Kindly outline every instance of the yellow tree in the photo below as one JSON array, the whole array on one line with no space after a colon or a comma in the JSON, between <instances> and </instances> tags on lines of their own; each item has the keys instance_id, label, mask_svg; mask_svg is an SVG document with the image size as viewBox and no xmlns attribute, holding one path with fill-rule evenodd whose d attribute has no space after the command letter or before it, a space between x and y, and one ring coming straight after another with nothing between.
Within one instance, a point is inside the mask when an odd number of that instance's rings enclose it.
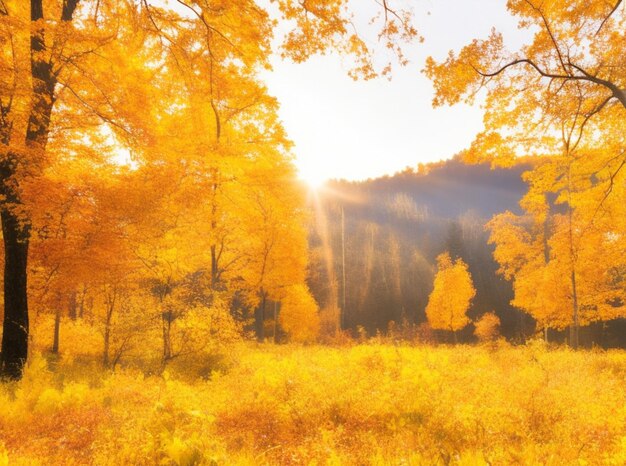
<instances>
[{"instance_id":1,"label":"yellow tree","mask_svg":"<svg viewBox=\"0 0 626 466\"><path fill-rule=\"evenodd\" d=\"M356 57L355 73L369 78L375 74L369 48L350 28L351 15L345 0L299 2L288 0L277 1L278 18L252 0L240 0L215 4L202 0L183 0L169 4L161 1L103 2L92 0L33 0L4 2L0 6L0 39L4 45L0 70L0 138L1 150L0 170L1 212L5 250L4 311L1 370L4 375L18 379L27 356L28 330L27 263L31 224L29 210L38 208L24 197L23 184L41 177L50 164L48 143L55 134L64 139L66 128L78 122L91 127L82 134L84 143L98 124L115 139L132 148L138 162L149 153L144 147L154 147L152 130L164 112L176 113L181 102L192 98L197 102L207 102L215 114L213 122L218 134L227 102L220 99L217 90L232 87L231 95L238 92L237 85L227 79L202 81L204 77L221 68L223 77L243 75L256 76L260 69L269 66L274 31L281 25L286 34L281 49L283 55L298 61L332 48ZM394 45L417 36L405 12L392 9L389 1L383 2L379 21L383 42L401 53ZM76 161L82 158L82 151L74 154Z\"/></svg>"},{"instance_id":2,"label":"yellow tree","mask_svg":"<svg viewBox=\"0 0 626 466\"><path fill-rule=\"evenodd\" d=\"M555 125L551 117L558 112L569 117L576 138L592 123L601 128L608 127L606 120L617 119L623 132L626 114L626 70L624 33L626 17L621 0L611 2L563 1L511 0L506 4L510 13L520 18L519 27L528 31L532 41L517 51L506 51L502 34L494 30L488 39L482 40L477 39L457 53L451 52L445 62L439 63L429 57L425 72L433 81L436 92L433 105L455 104L461 101L472 102L480 90L486 90L485 130L477 136L469 155L472 160L487 159L502 163L511 163L520 152L528 154L553 154L553 139L543 137L560 131L559 122ZM580 99L581 94L585 99L581 108Z\"/></svg>"},{"instance_id":3,"label":"yellow tree","mask_svg":"<svg viewBox=\"0 0 626 466\"><path fill-rule=\"evenodd\" d=\"M438 270L434 280L434 288L430 295L426 309L426 313L430 326L435 329L447 330L453 333L456 342L456 332L466 326L470 321L466 314L476 292L467 266L460 258L452 262L449 253L444 252L437 257Z\"/></svg>"},{"instance_id":4,"label":"yellow tree","mask_svg":"<svg viewBox=\"0 0 626 466\"><path fill-rule=\"evenodd\" d=\"M254 169L247 172L243 212L247 221L244 226L246 255L246 267L240 271L251 303L255 308L255 327L259 341L264 339L264 321L266 317L267 300L280 301L287 287L305 284L307 261L307 242L305 226L306 220L302 186L295 180L295 168L277 151L267 150L254 160Z\"/></svg>"},{"instance_id":5,"label":"yellow tree","mask_svg":"<svg viewBox=\"0 0 626 466\"><path fill-rule=\"evenodd\" d=\"M32 202L36 202L40 209L31 212L30 218L32 231L28 272L30 277L28 285L30 299L36 318L48 311L54 312L55 322L52 349L53 353L59 352L61 319L64 313L74 320L80 312L80 302L84 302L84 293L100 271L119 258L120 237L112 231L113 224L103 221L101 208L102 204L94 185L94 181L99 184L110 175L100 166L98 180L69 170L63 172L63 179L51 176L41 179L36 185L26 187L26 197Z\"/></svg>"},{"instance_id":6,"label":"yellow tree","mask_svg":"<svg viewBox=\"0 0 626 466\"><path fill-rule=\"evenodd\" d=\"M312 342L317 338L320 328L320 321L318 305L308 289L304 284L289 286L284 292L281 302L279 320L281 327L287 334L290 340L298 342Z\"/></svg>"},{"instance_id":7,"label":"yellow tree","mask_svg":"<svg viewBox=\"0 0 626 466\"><path fill-rule=\"evenodd\" d=\"M496 314L492 312L488 312L483 314L479 320L475 323L475 327L474 334L481 342L487 342L495 340L498 337L500 325L500 321Z\"/></svg>"},{"instance_id":8,"label":"yellow tree","mask_svg":"<svg viewBox=\"0 0 626 466\"><path fill-rule=\"evenodd\" d=\"M27 261L31 225L24 213L20 181L31 173L39 171L43 165L57 80L58 54L51 50L62 48L77 5L77 1L66 2L56 11L53 23L45 23L42 0L34 0L28 5L24 2L13 2L7 5L3 4L0 14L2 41L7 52L2 54L3 81L0 108L0 138L2 145L0 165L0 190L3 200L0 212L2 223L5 255L4 294L4 314L1 370L3 375L13 378L18 378L27 355L28 332L27 281ZM46 45L46 39L50 40L51 35L53 44ZM19 84L25 80L30 85ZM22 69L29 70L27 75Z\"/></svg>"},{"instance_id":9,"label":"yellow tree","mask_svg":"<svg viewBox=\"0 0 626 466\"><path fill-rule=\"evenodd\" d=\"M619 267L621 255L601 254L608 249L598 239L620 230L618 223L610 227L603 220L615 199L607 199L620 169L615 166L622 156L623 136L603 132L602 146L596 149L585 145L583 127L589 123L593 114L583 90L579 88L579 96L566 102L569 106L546 110L553 125L559 129L559 137L543 136L544 145L552 144L559 152L535 161L535 168L524 175L531 188L521 204L527 213L526 231L512 225L519 221L512 215L501 216L492 222L492 242L496 243L496 257L508 278L514 280L515 295L514 304L531 313L545 330L549 327L563 328L566 324L570 326L570 345L577 347L579 327L600 319L600 313L591 311L617 299L614 283L607 279L607 273ZM604 199L597 199L600 190L605 190ZM596 259L589 261L591 251L595 251ZM517 253L516 263L511 262ZM507 220L513 223L506 226Z\"/></svg>"},{"instance_id":10,"label":"yellow tree","mask_svg":"<svg viewBox=\"0 0 626 466\"><path fill-rule=\"evenodd\" d=\"M604 306L599 302L583 304L582 288L596 288L601 285L595 277L607 277L607 271L615 269L615 260L603 255L605 262L592 273L589 264L580 260L590 240L609 234L622 236L616 225L604 230L598 228L604 215L616 192L613 188L621 178L621 167L626 163L623 137L626 121L626 112L625 9L621 0L610 2L512 0L507 3L508 11L520 19L519 26L529 32L530 42L516 51L507 50L501 33L494 31L486 40L475 40L457 53L451 52L443 63L428 59L426 70L437 90L433 105L454 104L460 101L471 102L480 91L485 91L485 128L476 138L467 154L468 161L489 160L497 164L513 164L519 155L550 156L549 160L531 175L532 182L544 192L553 193L566 210L565 216L544 219L551 231L544 235L544 267L528 270L515 286L528 286L528 293L516 293L516 301L546 325L550 322L560 327L568 320L571 325L570 344L577 346L578 327L583 320L580 310ZM561 283L555 296L546 291L544 304L541 293L532 293L533 285L540 289L549 282ZM564 298L557 304L557 296Z\"/></svg>"},{"instance_id":11,"label":"yellow tree","mask_svg":"<svg viewBox=\"0 0 626 466\"><path fill-rule=\"evenodd\" d=\"M26 188L44 177L58 152L49 150L55 139L67 141L64 156L77 158L89 152L76 153L70 137L62 132L80 122L83 128L93 125L95 117L101 122L108 120L120 104L119 95L94 92L98 81L89 79L99 74L102 82L104 74L97 70L107 70L110 82L115 83L120 68L111 67L111 43L128 38L129 29L120 28L116 18L127 5L103 5L99 10L104 16L94 19L94 6L76 0L54 1L33 0L29 2L4 2L0 10L1 34L6 53L2 55L3 83L0 97L2 110L0 125L2 144L0 183L3 199L1 207L5 255L4 314L1 371L8 377L19 378L27 355L28 332L27 261L32 228L31 213L39 207L29 199ZM137 75L126 68L124 74L131 83ZM129 122L116 121L117 126L126 130ZM82 146L89 145L85 134Z\"/></svg>"},{"instance_id":12,"label":"yellow tree","mask_svg":"<svg viewBox=\"0 0 626 466\"><path fill-rule=\"evenodd\" d=\"M578 327L595 321L612 319L623 313L623 292L622 271L624 266L621 237L623 223L617 213L622 211L623 196L620 185L610 189L616 190L608 197L607 187L611 182L607 180L614 167L596 165L607 155L589 156L583 151L582 155L564 154L542 159L534 169L524 176L531 186L521 203L526 213L520 217L508 212L495 216L486 227L491 230L490 242L495 244L494 256L504 277L513 282L514 296L512 304L530 314L544 330L545 337L549 328L562 329L571 326L570 340L573 347L577 345Z\"/></svg>"}]
</instances>

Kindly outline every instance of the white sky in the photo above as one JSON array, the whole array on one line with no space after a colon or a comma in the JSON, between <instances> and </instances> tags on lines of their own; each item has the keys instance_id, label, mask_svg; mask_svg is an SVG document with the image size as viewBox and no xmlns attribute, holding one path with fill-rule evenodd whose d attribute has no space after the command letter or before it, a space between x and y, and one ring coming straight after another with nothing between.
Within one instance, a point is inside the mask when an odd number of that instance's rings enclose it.
<instances>
[{"instance_id":1,"label":"white sky","mask_svg":"<svg viewBox=\"0 0 626 466\"><path fill-rule=\"evenodd\" d=\"M362 179L389 174L417 164L449 158L467 146L482 127L482 110L477 106L472 108L464 105L434 109L431 105L433 91L430 81L421 73L426 57L431 55L438 59L444 58L450 49L457 50L475 38L486 38L493 26L504 34L505 42L510 48L518 48L525 34L517 29L517 21L506 12L504 0L412 0L418 31L426 41L411 47L406 56L412 61L406 68L395 67L391 82L385 78L357 83L347 76L349 65L336 55L314 57L304 64L295 64L275 58L273 62L274 71L262 75L271 92L281 103L280 116L289 136L295 144L296 163L302 178L314 182L329 178ZM376 4L371 0L353 0L365 15L375 12Z\"/></svg>"}]
</instances>

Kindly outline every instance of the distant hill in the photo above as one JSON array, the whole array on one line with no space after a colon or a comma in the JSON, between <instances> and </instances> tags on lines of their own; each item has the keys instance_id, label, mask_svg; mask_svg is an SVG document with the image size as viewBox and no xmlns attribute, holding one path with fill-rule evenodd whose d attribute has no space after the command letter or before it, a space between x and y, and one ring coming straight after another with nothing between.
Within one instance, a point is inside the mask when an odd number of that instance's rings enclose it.
<instances>
[{"instance_id":1,"label":"distant hill","mask_svg":"<svg viewBox=\"0 0 626 466\"><path fill-rule=\"evenodd\" d=\"M491 169L489 164L467 165L457 158L451 160L420 166L419 171L407 170L388 176L360 182L330 181L329 186L338 191L360 196L360 201L365 203L374 210L385 208L385 203L402 193L411 198L420 211L424 210L431 216L452 219L470 212L481 218L491 218L494 214L509 210L520 214L519 201L528 189L522 180L521 175L530 168L529 163L506 169L502 168Z\"/></svg>"},{"instance_id":2,"label":"distant hill","mask_svg":"<svg viewBox=\"0 0 626 466\"><path fill-rule=\"evenodd\" d=\"M520 176L531 166L521 165L508 169L491 169L488 164L466 165L456 158L387 176L360 182L331 181L320 195L318 203L321 207L315 215L316 221L311 229L311 288L321 305L327 308L337 302L340 308L343 297L341 259L341 212L343 207L346 244L346 300L345 327L353 329L361 326L371 333L387 330L390 321L420 323L425 321L424 310L431 290L436 256L446 249L468 262L478 293L470 314L475 317L492 310L498 313L503 323L503 330L509 337L523 339L532 329L532 321L508 305L513 293L510 284L496 274L497 266L492 258L492 247L487 244L488 235L483 226L495 214L508 210L520 213L519 201L527 189ZM320 230L320 225L326 225L326 231Z\"/></svg>"},{"instance_id":3,"label":"distant hill","mask_svg":"<svg viewBox=\"0 0 626 466\"><path fill-rule=\"evenodd\" d=\"M521 175L532 167L529 162L507 169L491 169L488 164L466 165L457 158L386 176L361 182L331 181L310 206L315 213L310 235L310 286L318 302L325 309L343 307L342 240L342 210L345 224L345 302L344 327L354 331L361 327L370 334L387 331L392 321L396 327L402 323L419 324L426 321L425 309L432 286L437 255L444 251L461 258L468 264L477 293L468 315L474 319L492 310L499 316L503 335L513 341L523 341L535 331L533 319L509 305L513 296L511 284L497 274L498 266L492 258L493 245L488 244L489 233L484 226L495 214L506 211L521 213L519 202L527 190ZM581 329L581 342L589 346L593 343L605 346L626 346L626 318L608 323ZM470 324L460 337L466 341L472 341L472 328ZM565 332L552 332L551 338L564 340ZM555 206L555 212L563 207Z\"/></svg>"}]
</instances>

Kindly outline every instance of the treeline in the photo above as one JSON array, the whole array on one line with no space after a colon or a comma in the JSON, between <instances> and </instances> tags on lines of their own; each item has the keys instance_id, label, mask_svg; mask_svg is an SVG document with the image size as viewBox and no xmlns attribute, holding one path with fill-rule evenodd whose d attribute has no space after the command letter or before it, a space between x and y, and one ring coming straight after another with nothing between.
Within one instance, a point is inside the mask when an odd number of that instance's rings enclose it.
<instances>
[{"instance_id":1,"label":"treeline","mask_svg":"<svg viewBox=\"0 0 626 466\"><path fill-rule=\"evenodd\" d=\"M352 55L359 62L355 74L376 75L367 46L345 28L350 17L341 0L321 9L312 25L306 7L295 2L282 2L270 11L250 0L226 1L215 7L201 2L34 0L2 4L0 11L0 42L6 46L0 58L0 213L2 226L4 273L0 377L20 378L33 341L48 341L54 353L66 348L99 353L105 366L111 367L130 351L159 360L162 367L177 356L204 349L214 338L250 327L262 337L267 302L282 301L282 330L294 339L305 339L316 333L316 306L305 285L306 251L303 202L292 162L291 145L277 116L278 104L259 79L259 71L270 67L270 57L278 46L284 57L302 61L312 53L332 48ZM408 22L381 33L391 43L403 33L401 42L417 35ZM280 45L273 42L273 34L281 19L286 36ZM41 330L46 315L52 315L55 323L48 333Z\"/></svg>"},{"instance_id":2,"label":"treeline","mask_svg":"<svg viewBox=\"0 0 626 466\"><path fill-rule=\"evenodd\" d=\"M451 52L441 61L427 58L425 73L432 81L435 91L433 106L473 102L477 94L484 96L484 127L465 152L465 160L484 161L499 166L512 166L522 154L536 156L537 164L524 176L530 189L521 201L522 213L504 212L488 224L496 256L505 277L513 283L514 305L533 317L548 339L553 331L568 332L567 339L572 348L590 341L609 345L612 333L624 338L623 319L626 315L625 206L626 104L625 84L626 67L623 35L626 19L623 2L608 4L597 2L552 2L548 5L530 2L509 2L507 8L527 33L524 43L513 49L506 47L502 32L494 29L488 37L472 39L461 49ZM587 334L594 328L597 334L591 339Z\"/></svg>"},{"instance_id":3,"label":"treeline","mask_svg":"<svg viewBox=\"0 0 626 466\"><path fill-rule=\"evenodd\" d=\"M501 268L494 258L495 247L490 241L491 232L485 227L494 215L507 210L521 216L523 212L519 204L529 187L522 179L522 174L535 165L536 161L518 165L508 169L491 169L488 164L466 165L458 157L448 161L422 166L415 170L408 169L393 176L359 182L336 181L328 184L320 195L310 233L311 260L309 284L322 309L322 321L332 320L331 315L343 313L343 327L354 333L366 331L369 335L402 329L409 334L417 334L420 338L448 340L452 337L444 332L432 332L427 323L425 311L433 285L438 255L446 251L454 258L461 258L468 266L476 292L467 316L474 322L492 311L499 317L501 334L511 341L522 342L541 330L532 315L510 304L515 297L511 281L497 271ZM581 332L582 344L623 345L623 320L613 320L585 327ZM472 324L457 334L460 341L474 341ZM567 336L563 328L550 330L549 339L563 342ZM343 305L344 263L345 256L345 309ZM563 211L562 207L554 206L555 212Z\"/></svg>"}]
</instances>

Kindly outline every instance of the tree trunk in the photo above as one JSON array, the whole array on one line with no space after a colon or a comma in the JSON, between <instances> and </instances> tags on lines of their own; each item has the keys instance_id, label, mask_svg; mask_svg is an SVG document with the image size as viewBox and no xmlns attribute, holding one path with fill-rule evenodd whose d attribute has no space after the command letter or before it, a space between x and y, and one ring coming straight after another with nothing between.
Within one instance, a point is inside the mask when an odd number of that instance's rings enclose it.
<instances>
[{"instance_id":1,"label":"tree trunk","mask_svg":"<svg viewBox=\"0 0 626 466\"><path fill-rule=\"evenodd\" d=\"M77 317L81 319L85 318L84 317L85 305L85 301L87 293L87 288L84 284L80 293L80 298L77 302Z\"/></svg>"},{"instance_id":2,"label":"tree trunk","mask_svg":"<svg viewBox=\"0 0 626 466\"><path fill-rule=\"evenodd\" d=\"M217 287L218 277L218 267L217 250L216 245L210 245L211 259L211 290L215 291Z\"/></svg>"},{"instance_id":3,"label":"tree trunk","mask_svg":"<svg viewBox=\"0 0 626 466\"><path fill-rule=\"evenodd\" d=\"M345 216L343 204L341 206L341 234L342 256L341 255L342 263L342 303L339 318L339 330L341 331L346 328L346 314L347 310L346 301L346 271L345 248Z\"/></svg>"},{"instance_id":4,"label":"tree trunk","mask_svg":"<svg viewBox=\"0 0 626 466\"><path fill-rule=\"evenodd\" d=\"M215 234L217 227L218 208L217 201L217 195L219 186L217 181L218 177L218 171L215 167L211 169L211 174L214 179L212 186L211 213L211 220L210 225L212 234ZM211 257L211 290L213 291L217 290L219 278L219 262L221 254L217 250L217 246L214 242L210 247ZM219 124L219 116L214 105L213 108L218 122L217 133L217 139L219 140L220 135Z\"/></svg>"},{"instance_id":5,"label":"tree trunk","mask_svg":"<svg viewBox=\"0 0 626 466\"><path fill-rule=\"evenodd\" d=\"M109 367L109 358L110 336L110 325L106 324L108 325L105 325L104 334L103 358L102 360L103 368L108 369Z\"/></svg>"},{"instance_id":6,"label":"tree trunk","mask_svg":"<svg viewBox=\"0 0 626 466\"><path fill-rule=\"evenodd\" d=\"M106 298L106 312L104 330L103 360L102 360L104 369L108 369L110 366L110 361L109 357L110 347L110 341L112 325L112 321L117 295L117 289L114 287L113 289L108 291Z\"/></svg>"},{"instance_id":7,"label":"tree trunk","mask_svg":"<svg viewBox=\"0 0 626 466\"><path fill-rule=\"evenodd\" d=\"M277 335L278 323L277 319L278 319L277 307L278 303L274 300L273 319L273 341L275 345L277 342Z\"/></svg>"},{"instance_id":8,"label":"tree trunk","mask_svg":"<svg viewBox=\"0 0 626 466\"><path fill-rule=\"evenodd\" d=\"M27 359L29 330L28 321L27 284L27 263L30 232L30 220L18 210L22 205L19 188L19 180L15 176L21 164L27 162L33 167L42 167L50 128L50 118L54 104L54 92L57 82L53 69L53 59L44 59L42 53L46 50L43 25L37 26L44 17L43 0L31 0L31 29L30 40L32 91L33 96L25 140L31 160L26 161L23 154L8 153L0 168L0 190L5 199L0 211L5 249L4 285L4 313L2 351L2 358L0 362L0 375L14 379L21 378L23 367ZM68 0L63 3L60 21L70 22L79 0ZM10 130L3 126L2 133L10 134Z\"/></svg>"},{"instance_id":9,"label":"tree trunk","mask_svg":"<svg viewBox=\"0 0 626 466\"><path fill-rule=\"evenodd\" d=\"M5 253L4 276L4 314L2 348L1 375L13 379L19 379L28 354L28 342L29 326L27 296L27 262L29 242L29 225L21 222L15 213L4 206L0 214L1 218Z\"/></svg>"},{"instance_id":10,"label":"tree trunk","mask_svg":"<svg viewBox=\"0 0 626 466\"><path fill-rule=\"evenodd\" d=\"M161 365L164 370L169 361L172 357L171 332L171 327L174 316L173 316L173 310L169 309L162 312L162 332L163 348Z\"/></svg>"},{"instance_id":11,"label":"tree trunk","mask_svg":"<svg viewBox=\"0 0 626 466\"><path fill-rule=\"evenodd\" d=\"M55 314L54 332L53 339L53 343L51 352L55 355L59 353L60 331L61 311L58 305Z\"/></svg>"},{"instance_id":12,"label":"tree trunk","mask_svg":"<svg viewBox=\"0 0 626 466\"><path fill-rule=\"evenodd\" d=\"M577 349L579 345L579 325L578 306L578 302L576 282L576 274L574 270L572 270L571 275L571 280L573 293L572 300L572 315L573 321L570 327L570 346L575 349Z\"/></svg>"},{"instance_id":13,"label":"tree trunk","mask_svg":"<svg viewBox=\"0 0 626 466\"><path fill-rule=\"evenodd\" d=\"M265 314L266 300L266 294L263 290L260 304L255 311L255 329L258 341L263 342L265 338L264 331Z\"/></svg>"},{"instance_id":14,"label":"tree trunk","mask_svg":"<svg viewBox=\"0 0 626 466\"><path fill-rule=\"evenodd\" d=\"M77 316L77 293L76 291L72 291L69 296L68 299L68 315L71 320L76 320Z\"/></svg>"},{"instance_id":15,"label":"tree trunk","mask_svg":"<svg viewBox=\"0 0 626 466\"><path fill-rule=\"evenodd\" d=\"M84 318L85 315L89 316L89 320L93 320L93 316L94 300L93 296L89 296L86 303L86 307L82 313L81 312L81 316Z\"/></svg>"}]
</instances>

